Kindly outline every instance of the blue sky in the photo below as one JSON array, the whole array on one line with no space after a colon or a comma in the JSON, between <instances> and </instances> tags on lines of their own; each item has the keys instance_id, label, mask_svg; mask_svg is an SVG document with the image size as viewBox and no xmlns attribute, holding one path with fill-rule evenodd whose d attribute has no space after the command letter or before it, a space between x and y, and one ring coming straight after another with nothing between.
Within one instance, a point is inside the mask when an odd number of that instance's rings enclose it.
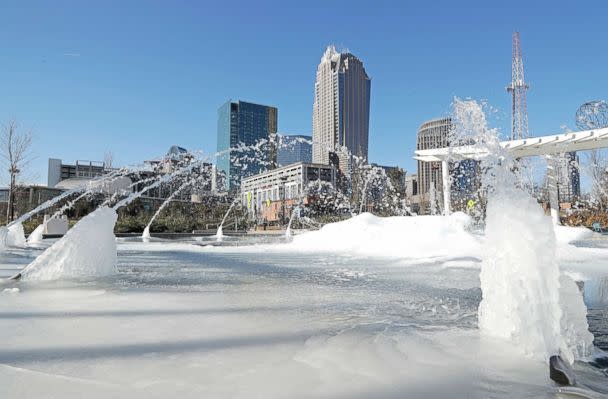
<instances>
[{"instance_id":1,"label":"blue sky","mask_svg":"<svg viewBox=\"0 0 608 399\"><path fill-rule=\"evenodd\" d=\"M13 119L35 133L33 174L39 182L46 183L48 158L101 160L105 151L112 150L118 164L134 164L163 154L172 143L210 153L215 152L217 108L230 97L279 107L279 132L310 134L315 70L324 49L329 44L348 49L362 59L372 80L370 135L370 161L401 166L413 173L416 128L426 119L448 114L453 96L485 99L498 110L492 122L506 132L510 122L510 99L504 88L510 80L511 34L515 29L521 32L526 78L532 87L527 94L531 135L555 133L565 124L574 128L574 112L583 101L608 98L608 28L605 23L608 7L606 0L570 1L451 1L417 2L357 1L228 1L21 1L5 0L0 5L0 123Z\"/></svg>"}]
</instances>

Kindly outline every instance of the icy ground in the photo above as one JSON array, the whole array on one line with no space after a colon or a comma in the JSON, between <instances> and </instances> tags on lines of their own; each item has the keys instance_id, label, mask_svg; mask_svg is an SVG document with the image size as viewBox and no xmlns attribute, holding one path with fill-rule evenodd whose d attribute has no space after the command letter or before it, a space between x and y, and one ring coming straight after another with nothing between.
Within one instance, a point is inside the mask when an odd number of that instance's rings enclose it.
<instances>
[{"instance_id":1,"label":"icy ground","mask_svg":"<svg viewBox=\"0 0 608 399\"><path fill-rule=\"evenodd\" d=\"M118 275L86 280L6 283L0 291L0 398L285 398L289 397L376 398L555 398L554 387L544 363L527 359L506 342L481 337L477 325L477 310L481 298L478 261L474 255L429 256L427 247L418 259L389 258L380 254L316 253L304 250L305 244L206 247L194 242L153 241L148 243L118 240ZM605 240L582 240L579 247L560 245L560 268L580 279L586 279L585 300L591 309L590 324L598 342L608 350L606 315L608 307L608 249ZM9 276L39 256L41 249L13 249L0 256L3 277ZM608 378L589 365L576 364L578 376L594 384L608 384Z\"/></svg>"}]
</instances>

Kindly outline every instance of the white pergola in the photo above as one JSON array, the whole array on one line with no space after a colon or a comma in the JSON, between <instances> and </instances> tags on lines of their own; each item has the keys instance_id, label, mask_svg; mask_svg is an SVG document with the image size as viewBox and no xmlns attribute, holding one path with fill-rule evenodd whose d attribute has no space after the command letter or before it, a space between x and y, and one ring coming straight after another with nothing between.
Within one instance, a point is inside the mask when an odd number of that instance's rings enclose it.
<instances>
[{"instance_id":1,"label":"white pergola","mask_svg":"<svg viewBox=\"0 0 608 399\"><path fill-rule=\"evenodd\" d=\"M550 156L575 151L593 150L608 147L608 128L597 129L537 137L515 140L503 141L498 144L514 158L520 158L532 156ZM424 162L442 162L442 179L443 187L447 187L449 182L448 159L482 159L489 153L478 146L470 145L448 147L415 151L414 159ZM550 194L552 215L555 221L558 221L557 185L552 184ZM450 214L450 190L443 189L444 210L445 214Z\"/></svg>"}]
</instances>

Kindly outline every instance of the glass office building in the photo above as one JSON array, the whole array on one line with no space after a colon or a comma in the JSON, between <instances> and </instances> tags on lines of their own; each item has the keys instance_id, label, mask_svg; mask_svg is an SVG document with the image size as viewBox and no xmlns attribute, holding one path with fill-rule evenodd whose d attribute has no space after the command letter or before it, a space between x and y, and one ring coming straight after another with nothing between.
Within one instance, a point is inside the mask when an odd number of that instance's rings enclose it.
<instances>
[{"instance_id":1,"label":"glass office building","mask_svg":"<svg viewBox=\"0 0 608 399\"><path fill-rule=\"evenodd\" d=\"M240 185L241 178L257 174L276 166L276 150L274 146L274 137L276 136L278 120L278 111L276 107L250 103L242 101L234 101L230 100L218 109L217 142L217 168L224 176L227 185L226 189L230 191L237 190Z\"/></svg>"},{"instance_id":2,"label":"glass office building","mask_svg":"<svg viewBox=\"0 0 608 399\"><path fill-rule=\"evenodd\" d=\"M300 162L307 163L312 163L312 137L304 135L279 135L277 154L277 163L279 167L289 165Z\"/></svg>"}]
</instances>

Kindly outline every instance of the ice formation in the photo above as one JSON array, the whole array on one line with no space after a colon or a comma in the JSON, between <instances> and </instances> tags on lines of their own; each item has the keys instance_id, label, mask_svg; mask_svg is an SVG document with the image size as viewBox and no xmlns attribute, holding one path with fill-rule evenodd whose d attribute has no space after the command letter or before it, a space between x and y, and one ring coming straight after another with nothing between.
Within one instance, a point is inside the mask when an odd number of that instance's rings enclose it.
<instances>
[{"instance_id":1,"label":"ice formation","mask_svg":"<svg viewBox=\"0 0 608 399\"><path fill-rule=\"evenodd\" d=\"M562 353L570 363L590 347L591 343L585 319L586 310L575 284L563 277L560 291L560 273L556 259L556 241L551 219L546 216L535 200L507 180L506 184L497 185L488 200L486 223L486 238L480 276L483 298L479 308L479 327L483 334L507 339L512 341L531 357L546 360L552 355Z\"/></svg>"},{"instance_id":2,"label":"ice formation","mask_svg":"<svg viewBox=\"0 0 608 399\"><path fill-rule=\"evenodd\" d=\"M223 229L222 225L220 225L217 230L215 237L216 237L218 241L220 241L225 237L223 233Z\"/></svg>"},{"instance_id":3,"label":"ice formation","mask_svg":"<svg viewBox=\"0 0 608 399\"><path fill-rule=\"evenodd\" d=\"M25 268L21 274L23 279L42 280L52 280L64 277L102 276L116 274L116 264L117 258L115 237L113 231L117 216L115 211L107 207L102 207L89 214L81 220L58 241L50 247Z\"/></svg>"},{"instance_id":4,"label":"ice formation","mask_svg":"<svg viewBox=\"0 0 608 399\"><path fill-rule=\"evenodd\" d=\"M480 274L482 297L478 312L479 327L483 335L510 340L529 357L547 361L553 355L560 355L572 364L574 359L585 355L592 343L592 337L587 330L586 311L582 296L570 278L560 276L556 253L557 243L554 224L531 195L522 188L516 174L521 167L517 161L511 159L498 145L497 131L488 129L483 108L473 100L464 101L456 99L454 106L455 128L462 136L466 135L488 155L481 161L484 172L483 183L487 196L486 226L482 266ZM559 236L568 241L574 230L561 230Z\"/></svg>"},{"instance_id":5,"label":"ice formation","mask_svg":"<svg viewBox=\"0 0 608 399\"><path fill-rule=\"evenodd\" d=\"M23 227L21 223L8 224L10 225L7 227L3 225L0 229L0 247L25 247L26 241Z\"/></svg>"},{"instance_id":6,"label":"ice formation","mask_svg":"<svg viewBox=\"0 0 608 399\"><path fill-rule=\"evenodd\" d=\"M39 243L42 241L43 237L44 228L44 224L39 224L41 225L37 226L35 230L28 236L27 241L28 244Z\"/></svg>"},{"instance_id":7,"label":"ice formation","mask_svg":"<svg viewBox=\"0 0 608 399\"><path fill-rule=\"evenodd\" d=\"M150 224L148 224L144 229L142 233L142 238L144 239L148 239L148 241L151 237L150 232Z\"/></svg>"}]
</instances>

